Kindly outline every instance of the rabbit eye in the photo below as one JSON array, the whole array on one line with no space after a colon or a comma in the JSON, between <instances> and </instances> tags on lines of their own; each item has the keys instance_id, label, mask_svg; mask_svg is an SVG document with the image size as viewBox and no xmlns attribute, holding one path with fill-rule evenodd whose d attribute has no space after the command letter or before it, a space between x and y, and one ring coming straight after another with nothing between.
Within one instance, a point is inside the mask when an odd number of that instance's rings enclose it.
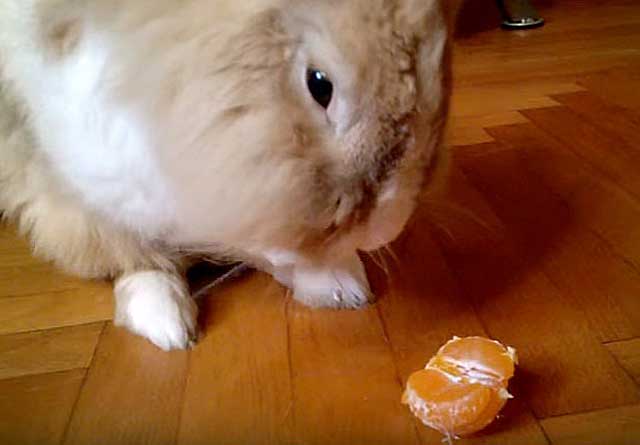
<instances>
[{"instance_id":1,"label":"rabbit eye","mask_svg":"<svg viewBox=\"0 0 640 445\"><path fill-rule=\"evenodd\" d=\"M328 108L332 98L333 90L333 85L324 72L316 70L310 69L307 72L307 86L310 93L316 102L324 108Z\"/></svg>"}]
</instances>

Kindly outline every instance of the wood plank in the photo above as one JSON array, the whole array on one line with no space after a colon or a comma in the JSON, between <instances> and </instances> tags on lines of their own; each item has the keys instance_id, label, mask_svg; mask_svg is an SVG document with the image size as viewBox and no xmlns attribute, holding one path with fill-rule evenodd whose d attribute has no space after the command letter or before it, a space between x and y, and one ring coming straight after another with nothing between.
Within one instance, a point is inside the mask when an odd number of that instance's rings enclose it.
<instances>
[{"instance_id":1,"label":"wood plank","mask_svg":"<svg viewBox=\"0 0 640 445\"><path fill-rule=\"evenodd\" d=\"M543 189L543 197L535 202L536 207L528 213L540 215L540 221L527 227L522 226L522 239L526 249L534 249L542 243L547 236L545 230L555 231L554 225L562 230L559 241L549 243L554 246L553 254L547 256L543 268L552 281L584 311L600 341L613 341L640 335L640 281L637 271L625 258L618 256L620 251L635 254L631 261L640 255L640 232L627 227L640 224L640 206L618 190L614 183L605 191L598 177L582 167L581 159L570 156L571 152L562 146L552 145L530 125L490 129L498 141L508 144L510 152L501 155L508 158L530 189ZM604 237L614 225L625 238L625 244L618 251L589 229L599 230L599 226L593 221L605 226ZM519 201L515 204L523 207L519 212L524 215L532 204ZM607 213L596 207L604 205L611 208L613 214ZM616 213L626 218L609 222ZM576 198L580 207L575 214L573 202ZM595 197L601 197L607 204L600 204ZM627 208L623 207L625 197L629 202ZM547 224L549 228L544 229L545 219L550 219ZM592 218L593 213L603 215L598 218ZM583 286L575 287L577 282L582 282Z\"/></svg>"},{"instance_id":2,"label":"wood plank","mask_svg":"<svg viewBox=\"0 0 640 445\"><path fill-rule=\"evenodd\" d=\"M578 83L586 88L592 93L597 95L608 102L610 102L622 107L640 111L640 77L637 73L637 64L633 69L609 68L594 73L584 74L578 77Z\"/></svg>"},{"instance_id":3,"label":"wood plank","mask_svg":"<svg viewBox=\"0 0 640 445\"><path fill-rule=\"evenodd\" d=\"M30 295L47 292L54 292L74 289L82 286L83 281L77 278L72 277L57 270L54 266L42 263L36 264L24 264L0 266L0 300L5 297Z\"/></svg>"},{"instance_id":4,"label":"wood plank","mask_svg":"<svg viewBox=\"0 0 640 445\"><path fill-rule=\"evenodd\" d=\"M380 296L379 308L401 380L404 384L412 372L421 369L438 348L453 336L486 335L472 305L472 299L465 297L460 291L428 229L430 220L428 209L422 208L412 225L401 239L393 247L397 253L398 261L388 260L390 275L388 282L379 272L370 276L378 277L374 284ZM546 444L545 438L530 411L522 399L518 396L503 412L501 418L485 431L473 437L455 442L463 445L484 444L489 438L493 442L503 444ZM442 438L441 434L424 426L416 419L421 443L438 443ZM519 396L519 392L511 389Z\"/></svg>"},{"instance_id":5,"label":"wood plank","mask_svg":"<svg viewBox=\"0 0 640 445\"><path fill-rule=\"evenodd\" d=\"M429 232L429 225L425 218L424 211L420 213L404 236L393 245L398 261L390 257L385 260L390 274L389 281L378 271L369 274L372 279L375 275L374 287L379 298L378 305L395 358L403 383L413 371L422 368L439 347L454 336L485 335L484 330L474 311L472 300L468 299L461 293Z\"/></svg>"},{"instance_id":6,"label":"wood plank","mask_svg":"<svg viewBox=\"0 0 640 445\"><path fill-rule=\"evenodd\" d=\"M640 338L630 339L630 340L608 343L606 346L615 357L618 362L636 382L636 383L640 385Z\"/></svg>"},{"instance_id":7,"label":"wood plank","mask_svg":"<svg viewBox=\"0 0 640 445\"><path fill-rule=\"evenodd\" d=\"M494 140L482 127L468 126L457 126L450 125L445 136L445 142L448 146L455 145L462 145L479 144L487 142L493 142Z\"/></svg>"},{"instance_id":8,"label":"wood plank","mask_svg":"<svg viewBox=\"0 0 640 445\"><path fill-rule=\"evenodd\" d=\"M411 444L418 443L414 421L410 413L400 402L402 386L394 366L394 362L375 306L356 311L313 310L292 302L289 307L289 328L294 397L293 410L296 440L309 445L314 444Z\"/></svg>"},{"instance_id":9,"label":"wood plank","mask_svg":"<svg viewBox=\"0 0 640 445\"><path fill-rule=\"evenodd\" d=\"M138 445L147 444L174 444L176 438L186 374L188 355L187 351L164 352L142 338L107 323L74 411L64 443L81 445L100 444Z\"/></svg>"},{"instance_id":10,"label":"wood plank","mask_svg":"<svg viewBox=\"0 0 640 445\"><path fill-rule=\"evenodd\" d=\"M450 122L454 127L459 126L479 127L483 128L529 122L521 113L514 111L501 111L503 112L491 113L486 113L468 116L452 116Z\"/></svg>"},{"instance_id":11,"label":"wood plank","mask_svg":"<svg viewBox=\"0 0 640 445\"><path fill-rule=\"evenodd\" d=\"M94 350L103 327L102 323L91 324L51 330L0 336L0 379L16 377L27 375L54 372L88 367L92 359Z\"/></svg>"},{"instance_id":12,"label":"wood plank","mask_svg":"<svg viewBox=\"0 0 640 445\"><path fill-rule=\"evenodd\" d=\"M505 125L528 122L521 113L513 111L506 111L504 112L474 116L468 116L452 117L447 128L447 143L450 145L467 145L491 142L494 140L485 130L485 128L500 125Z\"/></svg>"},{"instance_id":13,"label":"wood plank","mask_svg":"<svg viewBox=\"0 0 640 445\"><path fill-rule=\"evenodd\" d=\"M501 154L509 152L488 147L491 155L462 162L465 173L506 225L504 238L488 249L466 251L462 248L445 249L445 255L467 293L475 299L476 308L489 334L501 339L517 348L521 359L522 391L537 416L542 417L636 402L639 397L634 384L623 372L594 336L579 307L557 288L539 266L553 254L553 240L562 234L563 214L559 214L558 226L553 225L554 214L539 213L537 207L548 199L548 192L536 186L510 158ZM580 351L590 351L590 359L585 361ZM532 237L530 243L522 244L522 237ZM461 181L456 187L466 186ZM461 207L471 203L460 202ZM592 391L583 391L588 386Z\"/></svg>"},{"instance_id":14,"label":"wood plank","mask_svg":"<svg viewBox=\"0 0 640 445\"><path fill-rule=\"evenodd\" d=\"M638 141L638 134L640 134L640 112L622 107L611 103L600 98L591 92L581 92L557 95L553 95L553 99L565 106L569 108L583 119L608 134L622 139L630 149L640 150L640 145ZM640 86L640 81L638 81L636 86Z\"/></svg>"},{"instance_id":15,"label":"wood plank","mask_svg":"<svg viewBox=\"0 0 640 445\"><path fill-rule=\"evenodd\" d=\"M0 443L10 445L58 445L61 441L70 415L85 374L85 370L78 369L65 372L30 376L0 381Z\"/></svg>"},{"instance_id":16,"label":"wood plank","mask_svg":"<svg viewBox=\"0 0 640 445\"><path fill-rule=\"evenodd\" d=\"M637 445L640 437L640 405L622 407L581 414L558 417L543 420L542 425L553 445Z\"/></svg>"},{"instance_id":17,"label":"wood plank","mask_svg":"<svg viewBox=\"0 0 640 445\"><path fill-rule=\"evenodd\" d=\"M0 334L7 334L47 329L98 322L112 319L113 313L113 299L111 285L106 283L87 283L81 288L57 292L45 292L41 294L17 297L8 297L0 298Z\"/></svg>"},{"instance_id":18,"label":"wood plank","mask_svg":"<svg viewBox=\"0 0 640 445\"><path fill-rule=\"evenodd\" d=\"M563 28L566 18L573 14L579 6L574 5L565 10L564 16L554 27L552 23L533 32L493 34L490 39L466 45L461 42L455 48L454 71L458 84L478 84L502 82L506 80L515 81L552 78L570 75L581 75L615 67L629 67L640 55L636 20L622 25L604 24L591 28L585 23L578 29L568 30ZM556 4L552 9L559 9Z\"/></svg>"},{"instance_id":19,"label":"wood plank","mask_svg":"<svg viewBox=\"0 0 640 445\"><path fill-rule=\"evenodd\" d=\"M202 343L189 353L165 354L136 337L110 327L68 433L70 443L226 443L235 444L272 443L401 443L440 444L440 436L419 424L398 401L406 375L422 365L441 343L454 334L487 333L519 348L522 361L512 388L517 398L508 404L503 417L482 434L459 444L535 444L547 442L530 411L543 416L571 413L568 417L548 417L543 420L549 438L558 444L638 444L638 339L603 344L599 342L635 336L640 328L637 277L640 270L640 208L636 117L640 111L640 10L638 0L569 0L562 2L539 2L548 26L533 31L507 32L499 31L497 8L470 1L470 26L455 43L453 115L447 137L450 144L481 144L459 150L445 195L440 200L426 202L409 231L394 247L400 262L386 258L390 282L376 269L371 276L381 302L363 313L310 311L282 298L282 289L261 273L216 290L202 308L206 331ZM0 225L0 335L0 365L29 372L86 364L87 347L77 346L88 339L68 334L82 328L62 328L51 336L30 331L106 321L112 316L111 286L69 278L30 255L28 241L16 236L11 227ZM82 383L83 369L0 380L0 444L60 443ZM531 125L520 109L544 113L548 122ZM455 164L463 160L466 175Z\"/></svg>"},{"instance_id":20,"label":"wood plank","mask_svg":"<svg viewBox=\"0 0 640 445\"><path fill-rule=\"evenodd\" d=\"M560 82L551 80L527 83L521 82L505 82L496 84L468 87L454 88L451 101L451 115L454 120L461 117L476 118L480 116L500 114L510 111L532 108L551 107L559 104L549 95L581 91L585 89L574 82Z\"/></svg>"},{"instance_id":21,"label":"wood plank","mask_svg":"<svg viewBox=\"0 0 640 445\"><path fill-rule=\"evenodd\" d=\"M636 173L640 165L640 151L632 149L620 138L604 133L583 120L576 114L565 107L556 107L547 109L523 110L522 113L538 127L544 130L572 150L594 168L604 174L621 187L637 198L640 198L640 176Z\"/></svg>"},{"instance_id":22,"label":"wood plank","mask_svg":"<svg viewBox=\"0 0 640 445\"><path fill-rule=\"evenodd\" d=\"M536 96L530 97L517 95L517 91L513 91L513 96L499 94L495 97L483 97L482 93L473 98L467 98L466 96L464 101L460 100L456 104L454 95L452 99L452 117L471 117L483 113L499 113L509 111L528 109L545 108L559 106L560 104L548 96ZM469 95L471 93L466 93L465 96ZM474 92L475 88L470 90Z\"/></svg>"},{"instance_id":23,"label":"wood plank","mask_svg":"<svg viewBox=\"0 0 640 445\"><path fill-rule=\"evenodd\" d=\"M557 57L554 53L550 53L546 56L526 58L519 57L522 53L529 51L530 46L509 54L497 50L498 56L488 53L476 54L474 58L460 65L454 65L454 81L456 85L467 87L477 85L482 85L508 81L519 82L535 82L552 78L565 77L575 77L614 68L628 71L630 63L640 60L640 55L637 50L629 49L604 49L599 51L583 52ZM458 54L458 59L467 58L469 54Z\"/></svg>"},{"instance_id":24,"label":"wood plank","mask_svg":"<svg viewBox=\"0 0 640 445\"><path fill-rule=\"evenodd\" d=\"M517 125L489 129L488 131L505 146L518 151L541 181L568 204L576 220L593 230L606 239L616 252L633 264L636 269L640 270L640 202L583 160L560 142L542 132L533 125Z\"/></svg>"},{"instance_id":25,"label":"wood plank","mask_svg":"<svg viewBox=\"0 0 640 445\"><path fill-rule=\"evenodd\" d=\"M18 243L22 242L22 247L28 249L28 243L21 238L18 234L15 225L5 222L3 219L0 223L0 249L8 244L17 240Z\"/></svg>"},{"instance_id":26,"label":"wood plank","mask_svg":"<svg viewBox=\"0 0 640 445\"><path fill-rule=\"evenodd\" d=\"M640 37L637 32L637 27L640 22L636 19L629 23L619 24L602 23L597 32L585 33L585 23L581 29L563 29L559 32L552 26L545 27L531 33L512 33L500 35L496 33L489 39L485 40L483 45L465 45L461 40L456 47L465 57L457 61L457 66L492 69L499 71L500 67L493 64L501 57L521 55L520 59L524 62L537 60L542 67L546 64L552 65L554 61L553 57L585 55L610 54L619 51L626 51L630 54L637 53ZM504 62L517 62L516 58L507 58ZM553 52L549 51L549 46L553 44ZM589 67L576 67L587 71ZM522 68L522 74L526 74L526 69Z\"/></svg>"},{"instance_id":27,"label":"wood plank","mask_svg":"<svg viewBox=\"0 0 640 445\"><path fill-rule=\"evenodd\" d=\"M12 226L0 223L0 267L32 265L41 265L45 263L31 255L31 249L27 240L17 234Z\"/></svg>"},{"instance_id":28,"label":"wood plank","mask_svg":"<svg viewBox=\"0 0 640 445\"><path fill-rule=\"evenodd\" d=\"M465 3L461 18L471 21L467 26L477 25L478 21L488 17L492 19L487 31L466 36L469 45L485 47L493 45L508 47L517 44L522 45L539 39L542 32L549 36L557 37L565 35L566 31L580 32L587 29L591 32L585 37L599 38L599 33L606 33L607 28L625 25L633 25L639 23L637 4L632 0L614 0L603 3L595 1L571 0L560 3L546 3L535 2L549 26L525 32L513 32L509 33L499 32L496 28L496 24L499 19L498 11L483 4L474 8L475 3Z\"/></svg>"},{"instance_id":29,"label":"wood plank","mask_svg":"<svg viewBox=\"0 0 640 445\"><path fill-rule=\"evenodd\" d=\"M467 178L454 162L448 172L448 179L439 191L421 202L421 211L426 212L430 227L437 239L439 245L446 245L447 249L462 252L476 251L481 252L490 248L504 239L506 231L504 224L498 217L482 195L470 185ZM495 147L495 144L482 144L474 147L480 147L480 151L487 152ZM453 157L457 156L456 152L461 148L456 146L453 150Z\"/></svg>"},{"instance_id":30,"label":"wood plank","mask_svg":"<svg viewBox=\"0 0 640 445\"><path fill-rule=\"evenodd\" d=\"M38 259L32 255L30 251L21 249L14 249L8 246L0 247L0 268L5 267L18 267L22 266L39 267L46 267L46 263L43 261Z\"/></svg>"},{"instance_id":31,"label":"wood plank","mask_svg":"<svg viewBox=\"0 0 640 445\"><path fill-rule=\"evenodd\" d=\"M599 341L613 341L640 334L640 302L637 298L640 292L640 279L635 270L630 267L620 258L613 254L608 245L590 232L577 228L561 236L562 240L555 246L542 266L545 273L579 312L583 314L590 327L592 336ZM576 285L582 277L580 288Z\"/></svg>"},{"instance_id":32,"label":"wood plank","mask_svg":"<svg viewBox=\"0 0 640 445\"><path fill-rule=\"evenodd\" d=\"M190 367L185 395L178 443L187 445L206 444L277 444L294 443L292 436L292 390L290 381L287 342L287 322L285 306L284 290L268 276L256 273L216 290L205 301L201 317L204 322L205 335L191 354ZM335 425L325 424L328 429Z\"/></svg>"}]
</instances>

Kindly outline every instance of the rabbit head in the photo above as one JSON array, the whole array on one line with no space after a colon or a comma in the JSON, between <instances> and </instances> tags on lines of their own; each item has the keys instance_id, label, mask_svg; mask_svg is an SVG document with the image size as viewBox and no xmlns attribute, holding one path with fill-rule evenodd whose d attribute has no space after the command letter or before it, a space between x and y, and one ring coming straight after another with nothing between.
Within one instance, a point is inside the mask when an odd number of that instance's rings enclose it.
<instances>
[{"instance_id":1,"label":"rabbit head","mask_svg":"<svg viewBox=\"0 0 640 445\"><path fill-rule=\"evenodd\" d=\"M156 125L162 168L168 172L179 215L173 234L176 243L213 244L245 252L263 252L275 249L314 255L376 248L393 240L406 224L438 158L448 99L447 28L438 0L366 0L286 1L250 2L214 12L227 21L213 27L201 8L191 20L202 28L187 39L178 28L163 34L157 70L164 84L154 90L163 94L152 99L153 113L161 114ZM177 35L183 43L168 50ZM154 82L152 74L145 82Z\"/></svg>"}]
</instances>

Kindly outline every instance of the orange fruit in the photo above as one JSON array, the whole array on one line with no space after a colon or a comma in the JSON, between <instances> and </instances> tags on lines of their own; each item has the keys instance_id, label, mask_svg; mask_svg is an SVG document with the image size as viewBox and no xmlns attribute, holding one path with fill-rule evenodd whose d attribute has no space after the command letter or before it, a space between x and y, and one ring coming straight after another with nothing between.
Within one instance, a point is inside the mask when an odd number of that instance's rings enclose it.
<instances>
[{"instance_id":1,"label":"orange fruit","mask_svg":"<svg viewBox=\"0 0 640 445\"><path fill-rule=\"evenodd\" d=\"M480 337L469 337L465 338L455 338L445 344L427 364L425 368L412 374L409 378L402 400L424 424L441 432L450 438L472 434L484 428L493 421L506 402L511 397L507 390L508 382L513 375L516 362L515 349L504 346L496 341Z\"/></svg>"}]
</instances>

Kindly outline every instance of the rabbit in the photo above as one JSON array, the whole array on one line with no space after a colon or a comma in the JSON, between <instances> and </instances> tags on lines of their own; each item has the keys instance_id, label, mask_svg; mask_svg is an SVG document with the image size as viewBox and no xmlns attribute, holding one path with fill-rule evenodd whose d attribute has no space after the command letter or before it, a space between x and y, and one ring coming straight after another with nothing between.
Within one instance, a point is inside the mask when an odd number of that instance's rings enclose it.
<instances>
[{"instance_id":1,"label":"rabbit","mask_svg":"<svg viewBox=\"0 0 640 445\"><path fill-rule=\"evenodd\" d=\"M35 254L82 278L114 280L115 322L166 350L189 348L197 338L197 308L183 276L193 256L202 255L220 261L242 261L269 273L291 290L294 298L311 307L359 308L374 300L358 252L375 250L397 238L413 214L421 193L429 187L447 156L442 142L449 102L449 30L446 7L437 0L0 0L0 210L30 239Z\"/></svg>"}]
</instances>

